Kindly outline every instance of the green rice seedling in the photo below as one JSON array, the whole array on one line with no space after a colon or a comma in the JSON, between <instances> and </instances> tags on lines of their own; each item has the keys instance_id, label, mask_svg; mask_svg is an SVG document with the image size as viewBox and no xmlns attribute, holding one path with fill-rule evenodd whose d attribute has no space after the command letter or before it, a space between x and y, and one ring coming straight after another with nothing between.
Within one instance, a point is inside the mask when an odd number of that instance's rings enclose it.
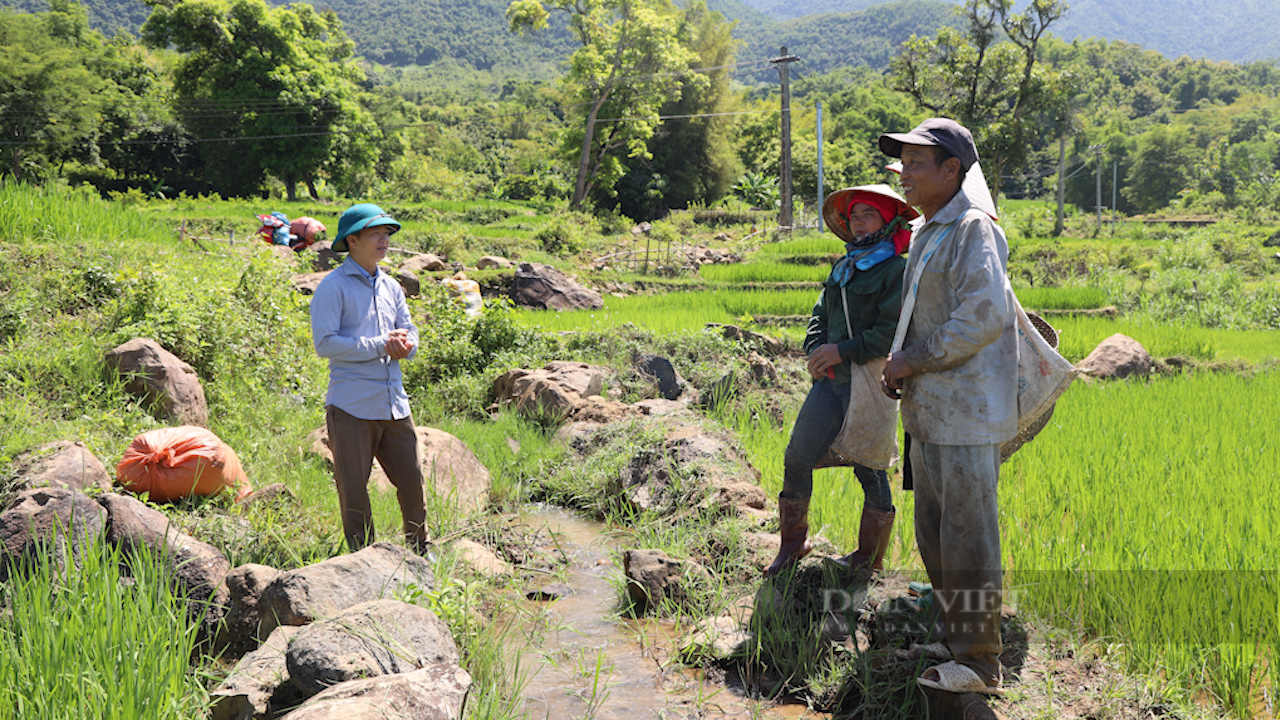
<instances>
[{"instance_id":1,"label":"green rice seedling","mask_svg":"<svg viewBox=\"0 0 1280 720\"><path fill-rule=\"evenodd\" d=\"M1254 375L1190 374L1147 384L1119 383L1075 387L1062 398L1048 427L1010 460L1001 476L1001 511L1007 585L1015 590L1019 604L1057 624L1122 643L1129 666L1184 688L1203 688L1243 717L1264 687L1274 691L1273 667L1277 650L1275 560L1280 550L1273 528L1280 519L1280 506L1269 484L1280 475L1280 460L1274 451L1274 399L1280 391L1280 373L1272 371Z\"/></svg>"},{"instance_id":2,"label":"green rice seedling","mask_svg":"<svg viewBox=\"0 0 1280 720\"><path fill-rule=\"evenodd\" d=\"M700 276L709 281L728 283L771 282L804 282L813 283L822 282L830 272L830 267L823 265L809 265L781 262L751 262L742 263L702 265L699 269Z\"/></svg>"},{"instance_id":3,"label":"green rice seedling","mask_svg":"<svg viewBox=\"0 0 1280 720\"><path fill-rule=\"evenodd\" d=\"M1219 361L1242 361L1250 363L1263 363L1280 358L1280 333L1264 330L1237 331L1172 325L1139 318L1113 320L1105 318L1077 316L1055 316L1047 319L1060 333L1060 352L1069 359L1077 362L1085 357L1103 340L1117 333L1129 336L1141 343L1154 358L1165 358L1179 356L1200 360Z\"/></svg>"},{"instance_id":4,"label":"green rice seedling","mask_svg":"<svg viewBox=\"0 0 1280 720\"><path fill-rule=\"evenodd\" d=\"M819 256L826 257L843 255L845 251L844 243L833 235L825 234L821 235L801 237L788 241L764 244L757 249L756 253L761 256L778 257L801 256Z\"/></svg>"},{"instance_id":5,"label":"green rice seedling","mask_svg":"<svg viewBox=\"0 0 1280 720\"><path fill-rule=\"evenodd\" d=\"M1023 288L1014 290L1020 302L1026 310L1067 309L1088 309L1104 307L1107 303L1107 293L1099 288L1081 287L1045 287L1043 288Z\"/></svg>"},{"instance_id":6,"label":"green rice seedling","mask_svg":"<svg viewBox=\"0 0 1280 720\"><path fill-rule=\"evenodd\" d=\"M682 292L651 296L607 297L602 310L561 312L517 310L514 317L522 324L550 331L598 330L630 324L654 333L683 335L692 332L710 322L726 324L739 323L753 315L789 315L810 313L819 293L816 288L812 290L729 290Z\"/></svg>"},{"instance_id":7,"label":"green rice seedling","mask_svg":"<svg viewBox=\"0 0 1280 720\"><path fill-rule=\"evenodd\" d=\"M65 549L39 554L23 573L11 578L3 590L6 612L0 615L0 704L6 717L24 718L129 720L142 717L181 720L202 715L208 700L198 670L190 665L195 650L198 625L188 616L187 599L173 593L161 558L140 549L129 557L130 577L122 576L125 557L99 539L86 545L74 561Z\"/></svg>"}]
</instances>

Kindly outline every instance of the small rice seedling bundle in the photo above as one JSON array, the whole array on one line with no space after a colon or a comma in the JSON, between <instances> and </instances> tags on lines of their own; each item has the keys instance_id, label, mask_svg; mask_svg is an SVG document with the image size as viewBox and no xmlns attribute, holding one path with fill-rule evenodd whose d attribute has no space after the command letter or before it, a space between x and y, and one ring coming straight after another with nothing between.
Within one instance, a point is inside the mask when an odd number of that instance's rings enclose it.
<instances>
[{"instance_id":1,"label":"small rice seedling bundle","mask_svg":"<svg viewBox=\"0 0 1280 720\"><path fill-rule=\"evenodd\" d=\"M1023 307L1029 310L1064 309L1087 309L1100 308L1107 305L1107 293L1099 288L1077 287L1017 288L1015 292Z\"/></svg>"},{"instance_id":2,"label":"small rice seedling bundle","mask_svg":"<svg viewBox=\"0 0 1280 720\"><path fill-rule=\"evenodd\" d=\"M1248 377L1228 374L1189 374L1152 383L1115 383L1075 387L1062 398L1048 427L1004 466L1000 491L1006 581L1019 603L1057 624L1121 643L1132 666L1187 688L1203 687L1241 716L1248 716L1264 687L1274 691L1273 667L1280 641L1276 633L1277 599L1276 561L1280 544L1274 529L1280 521L1280 498L1274 486L1280 475L1280 454L1275 453L1275 398L1280 396L1280 372L1267 372Z\"/></svg>"},{"instance_id":3,"label":"small rice seedling bundle","mask_svg":"<svg viewBox=\"0 0 1280 720\"><path fill-rule=\"evenodd\" d=\"M822 282L830 272L830 265L808 265L771 261L760 262L704 265L699 268L699 275L709 281L732 283L765 282Z\"/></svg>"},{"instance_id":4,"label":"small rice seedling bundle","mask_svg":"<svg viewBox=\"0 0 1280 720\"><path fill-rule=\"evenodd\" d=\"M819 293L816 289L771 291L761 290L730 290L679 292L648 296L606 297L602 310L559 312L516 310L517 322L551 331L596 330L614 327L627 323L658 333L685 333L699 330L706 323L740 323L745 316L810 314Z\"/></svg>"}]
</instances>

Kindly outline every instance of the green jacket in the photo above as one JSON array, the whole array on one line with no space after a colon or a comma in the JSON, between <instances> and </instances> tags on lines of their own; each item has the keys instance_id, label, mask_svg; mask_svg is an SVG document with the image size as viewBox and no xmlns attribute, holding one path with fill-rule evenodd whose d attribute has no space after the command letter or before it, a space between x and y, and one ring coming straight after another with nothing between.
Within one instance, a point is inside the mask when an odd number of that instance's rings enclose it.
<instances>
[{"instance_id":1,"label":"green jacket","mask_svg":"<svg viewBox=\"0 0 1280 720\"><path fill-rule=\"evenodd\" d=\"M897 255L865 271L855 270L853 276L843 290L846 296L853 336L847 330L840 296L841 288L829 275L812 313L803 347L806 354L812 354L820 345L835 343L844 362L835 367L835 383L842 384L850 382L851 363L863 364L872 359L886 357L889 352L899 319L906 258Z\"/></svg>"}]
</instances>

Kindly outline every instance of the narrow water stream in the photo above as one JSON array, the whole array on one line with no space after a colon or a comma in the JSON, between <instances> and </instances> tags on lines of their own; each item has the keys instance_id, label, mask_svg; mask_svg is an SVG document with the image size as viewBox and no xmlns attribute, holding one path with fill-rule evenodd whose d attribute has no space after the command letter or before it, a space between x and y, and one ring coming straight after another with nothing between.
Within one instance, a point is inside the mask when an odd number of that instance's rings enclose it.
<instances>
[{"instance_id":1,"label":"narrow water stream","mask_svg":"<svg viewBox=\"0 0 1280 720\"><path fill-rule=\"evenodd\" d=\"M519 668L525 679L524 693L529 718L536 720L637 720L655 718L666 720L765 718L772 720L823 717L796 705L779 706L746 698L732 687L704 680L700 672L684 669L672 660L678 633L672 624L652 620L630 621L615 616L622 574L617 562L618 550L599 524L585 520L559 508L529 508L522 516L526 526L551 530L568 561L566 583L574 593L550 602L527 601L528 612L517 622L524 644Z\"/></svg>"}]
</instances>

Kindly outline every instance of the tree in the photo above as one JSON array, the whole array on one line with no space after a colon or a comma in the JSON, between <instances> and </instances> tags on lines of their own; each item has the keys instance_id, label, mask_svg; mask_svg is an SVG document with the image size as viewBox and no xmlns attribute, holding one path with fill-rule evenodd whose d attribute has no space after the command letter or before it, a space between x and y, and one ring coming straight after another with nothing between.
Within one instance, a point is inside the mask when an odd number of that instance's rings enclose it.
<instances>
[{"instance_id":1,"label":"tree","mask_svg":"<svg viewBox=\"0 0 1280 720\"><path fill-rule=\"evenodd\" d=\"M1033 137L1033 115L1067 96L1055 88L1056 74L1039 60L1039 46L1049 26L1062 17L1068 6L1061 0L1033 0L1025 13L1013 13L1013 0L968 0L963 11L969 25L964 33L943 27L934 38L912 38L891 64L895 88L910 94L921 107L964 123L975 135L993 197L997 197L1002 173L1020 167L1025 160L1029 137ZM1009 41L995 42L1001 32Z\"/></svg>"},{"instance_id":2,"label":"tree","mask_svg":"<svg viewBox=\"0 0 1280 720\"><path fill-rule=\"evenodd\" d=\"M566 134L566 149L578 155L578 166L571 206L577 210L596 188L612 196L614 183L626 173L623 158L647 156L647 141L659 125L658 112L664 103L677 99L684 85L706 83L705 76L685 72L695 57L681 36L682 14L670 0L514 0L507 12L512 32L546 29L550 10L567 13L571 29L581 46L570 57L569 69L563 81L578 104L575 112L583 118L583 128Z\"/></svg>"},{"instance_id":3,"label":"tree","mask_svg":"<svg viewBox=\"0 0 1280 720\"><path fill-rule=\"evenodd\" d=\"M285 182L290 200L296 197L296 182L307 181L315 195L313 179L321 170L334 174L344 167L372 164L380 132L371 115L361 104L358 84L364 75L353 62L353 47L333 12L319 13L306 4L269 8L263 0L153 0L153 13L143 27L143 39L156 48L171 45L185 54L174 71L181 116L198 143L209 171L228 194L243 194L260 187L263 171L275 175Z\"/></svg>"},{"instance_id":4,"label":"tree","mask_svg":"<svg viewBox=\"0 0 1280 720\"><path fill-rule=\"evenodd\" d=\"M738 42L732 36L733 25L725 21L721 13L709 11L703 0L695 0L686 8L683 22L689 31L681 30L680 35L689 37L690 46L696 54L688 72L695 72L695 68L709 68L698 72L708 78L706 83L685 83L678 98L661 107L660 115L673 118L663 122L647 143L650 160L637 159L630 162L628 178L646 178L644 197L652 196L651 208L643 208L626 203L620 191L619 204L622 213L637 220L650 219L664 214L671 208L683 208L696 201L713 203L722 197L741 173L741 168L728 137L732 118L728 114L733 108L733 97L730 91L730 71Z\"/></svg>"},{"instance_id":5,"label":"tree","mask_svg":"<svg viewBox=\"0 0 1280 720\"><path fill-rule=\"evenodd\" d=\"M64 1L55 3L55 10L37 15L25 15L0 11L0 143L5 156L5 170L15 178L43 175L56 165L94 151L92 144L102 103L101 92L107 84L86 66L85 60L100 38L89 30L83 6Z\"/></svg>"}]
</instances>

